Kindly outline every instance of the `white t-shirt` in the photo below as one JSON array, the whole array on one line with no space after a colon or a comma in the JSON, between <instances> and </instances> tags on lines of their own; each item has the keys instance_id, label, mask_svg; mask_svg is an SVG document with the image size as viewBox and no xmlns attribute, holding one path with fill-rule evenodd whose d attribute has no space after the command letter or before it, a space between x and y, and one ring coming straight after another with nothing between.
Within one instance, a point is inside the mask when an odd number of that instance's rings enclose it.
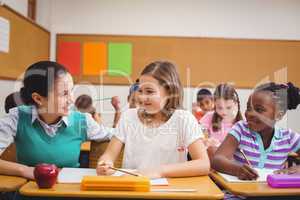
<instances>
[{"instance_id":1,"label":"white t-shirt","mask_svg":"<svg viewBox=\"0 0 300 200\"><path fill-rule=\"evenodd\" d=\"M150 128L144 125L139 119L137 109L129 109L123 113L115 131L115 137L125 144L123 163L123 168L132 169L141 169L155 167L165 164L169 164L187 161L187 147L195 141L203 136L200 126L194 116L190 112L182 110L176 110L168 121L156 128Z\"/></svg>"}]
</instances>

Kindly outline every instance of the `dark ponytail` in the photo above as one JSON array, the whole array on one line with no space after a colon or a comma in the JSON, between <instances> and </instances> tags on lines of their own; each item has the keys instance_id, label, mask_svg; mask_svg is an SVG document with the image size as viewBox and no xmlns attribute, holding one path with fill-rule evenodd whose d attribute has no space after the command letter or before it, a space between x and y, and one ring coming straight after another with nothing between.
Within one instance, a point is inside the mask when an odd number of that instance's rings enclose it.
<instances>
[{"instance_id":1,"label":"dark ponytail","mask_svg":"<svg viewBox=\"0 0 300 200\"><path fill-rule=\"evenodd\" d=\"M14 92L10 94L5 98L5 112L8 113L10 109L24 104L24 101L23 101L19 92Z\"/></svg>"},{"instance_id":2,"label":"dark ponytail","mask_svg":"<svg viewBox=\"0 0 300 200\"><path fill-rule=\"evenodd\" d=\"M25 104L35 104L34 100L32 98L32 93L34 93L35 92L44 97L48 97L48 92L52 90L53 88L54 82L60 75L68 73L68 72L65 67L56 62L48 61L42 61L35 63L28 67L24 75L23 83L23 87L20 89L20 93L23 100Z\"/></svg>"},{"instance_id":3,"label":"dark ponytail","mask_svg":"<svg viewBox=\"0 0 300 200\"><path fill-rule=\"evenodd\" d=\"M290 81L287 85L288 85L287 91L287 95L288 99L287 97L288 110L296 109L297 107L300 103L300 101L299 88L295 87Z\"/></svg>"},{"instance_id":4,"label":"dark ponytail","mask_svg":"<svg viewBox=\"0 0 300 200\"><path fill-rule=\"evenodd\" d=\"M287 110L296 109L297 107L300 103L299 88L295 87L290 81L288 84L277 84L273 82L268 82L270 83L266 83L259 86L255 89L255 92L264 91L268 91L272 93L273 94L273 98L278 106L281 112L285 114Z\"/></svg>"},{"instance_id":5,"label":"dark ponytail","mask_svg":"<svg viewBox=\"0 0 300 200\"><path fill-rule=\"evenodd\" d=\"M28 93L24 87L23 86L20 90L20 95L24 102L24 104L34 104L34 103L31 97L31 94Z\"/></svg>"}]
</instances>

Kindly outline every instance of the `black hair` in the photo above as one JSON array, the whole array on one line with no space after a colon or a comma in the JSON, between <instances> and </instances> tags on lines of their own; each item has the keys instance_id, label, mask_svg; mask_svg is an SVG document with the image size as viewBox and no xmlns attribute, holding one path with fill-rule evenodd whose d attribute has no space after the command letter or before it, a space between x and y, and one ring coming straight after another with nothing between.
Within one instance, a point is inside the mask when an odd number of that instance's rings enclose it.
<instances>
[{"instance_id":1,"label":"black hair","mask_svg":"<svg viewBox=\"0 0 300 200\"><path fill-rule=\"evenodd\" d=\"M24 104L23 100L21 99L20 92L14 92L10 94L6 97L5 102L5 112L8 113L10 109Z\"/></svg>"},{"instance_id":2,"label":"black hair","mask_svg":"<svg viewBox=\"0 0 300 200\"><path fill-rule=\"evenodd\" d=\"M204 89L200 89L197 94L197 102L199 102L203 100L204 98L209 97L213 98L212 94L208 89L202 88Z\"/></svg>"},{"instance_id":3,"label":"black hair","mask_svg":"<svg viewBox=\"0 0 300 200\"><path fill-rule=\"evenodd\" d=\"M23 81L23 86L20 90L20 92L21 96L24 101L25 104L35 104L34 100L32 98L32 93L34 93L35 92L44 97L48 97L48 95L49 91L53 89L53 86L56 79L60 76L68 73L67 69L62 65L56 62L48 61L40 61L35 63L28 67L25 73Z\"/></svg>"},{"instance_id":4,"label":"black hair","mask_svg":"<svg viewBox=\"0 0 300 200\"><path fill-rule=\"evenodd\" d=\"M258 86L255 90L254 92L264 91L268 91L272 93L273 94L273 98L278 106L279 110L285 114L287 110L289 110L296 109L300 102L299 88L294 86L294 85L290 82L286 84L277 84L273 82L269 82Z\"/></svg>"}]
</instances>

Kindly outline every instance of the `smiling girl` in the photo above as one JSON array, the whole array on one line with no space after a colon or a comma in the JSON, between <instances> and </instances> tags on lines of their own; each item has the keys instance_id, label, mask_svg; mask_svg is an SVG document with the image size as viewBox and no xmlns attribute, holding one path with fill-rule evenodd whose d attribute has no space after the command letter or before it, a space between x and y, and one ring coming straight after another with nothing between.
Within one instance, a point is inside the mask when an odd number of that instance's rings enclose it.
<instances>
[{"instance_id":1,"label":"smiling girl","mask_svg":"<svg viewBox=\"0 0 300 200\"><path fill-rule=\"evenodd\" d=\"M56 62L46 61L42 61L33 64L25 71L23 82L23 87L20 92L26 106L25 105L10 109L8 114L3 117L0 121L0 155L11 143L15 142L17 163L5 161L0 159L0 174L19 176L31 179L33 179L33 170L35 165L39 163L49 163L57 165L59 167L79 167L79 156L81 143L87 140L108 140L111 136L111 132L102 125L96 123L90 114L85 114L74 111L70 111L70 106L73 102L73 82L72 77L65 67Z\"/></svg>"},{"instance_id":2,"label":"smiling girl","mask_svg":"<svg viewBox=\"0 0 300 200\"><path fill-rule=\"evenodd\" d=\"M176 68L172 63L156 61L146 66L139 78L139 88L138 95L139 107L135 109L128 109L122 116L115 133L106 151L99 159L97 171L100 175L114 173L110 168L125 144L123 164L122 168L135 169L142 174L151 177L177 177L190 176L207 175L209 171L209 160L204 146L201 139L203 136L197 121L191 113L181 109L183 96L183 91ZM193 160L187 162L187 152L189 152Z\"/></svg>"},{"instance_id":3,"label":"smiling girl","mask_svg":"<svg viewBox=\"0 0 300 200\"><path fill-rule=\"evenodd\" d=\"M247 180L252 180L258 177L256 170L250 167L241 153L239 149L241 149L247 157L253 167L258 168L280 170L284 168L284 164L288 156L289 152L295 152L300 153L300 135L288 129L280 128L276 126L276 122L282 119L288 109L295 109L300 102L299 90L294 88L294 87L290 82L288 85L271 83L267 83L258 87L249 97L247 105L247 109L245 113L246 121L240 121L234 126L216 153L213 162L213 168L221 172L236 176L240 179ZM300 168L296 167L281 171L285 173L291 172L295 173Z\"/></svg>"}]
</instances>

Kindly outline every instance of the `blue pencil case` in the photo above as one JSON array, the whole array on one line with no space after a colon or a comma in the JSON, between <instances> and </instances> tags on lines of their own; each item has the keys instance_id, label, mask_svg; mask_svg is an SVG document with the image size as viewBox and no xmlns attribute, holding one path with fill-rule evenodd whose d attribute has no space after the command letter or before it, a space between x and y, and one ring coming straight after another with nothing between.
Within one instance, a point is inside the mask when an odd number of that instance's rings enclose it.
<instances>
[{"instance_id":1,"label":"blue pencil case","mask_svg":"<svg viewBox=\"0 0 300 200\"><path fill-rule=\"evenodd\" d=\"M270 187L277 188L300 188L300 174L290 174L292 175L284 174L271 174L267 176L267 182Z\"/></svg>"}]
</instances>

